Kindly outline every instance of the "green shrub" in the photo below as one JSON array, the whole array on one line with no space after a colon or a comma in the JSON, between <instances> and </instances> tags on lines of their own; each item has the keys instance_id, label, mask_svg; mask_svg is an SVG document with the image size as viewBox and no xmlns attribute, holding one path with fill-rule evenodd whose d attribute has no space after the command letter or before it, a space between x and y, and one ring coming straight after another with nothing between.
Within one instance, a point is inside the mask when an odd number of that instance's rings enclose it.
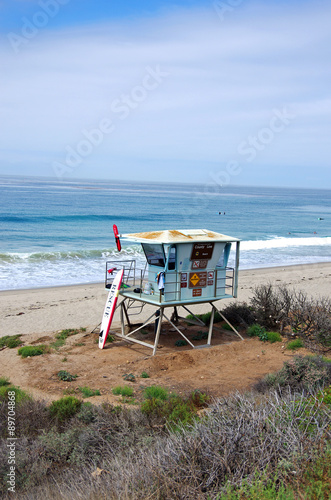
<instances>
[{"instance_id":1,"label":"green shrub","mask_svg":"<svg viewBox=\"0 0 331 500\"><path fill-rule=\"evenodd\" d=\"M131 387L127 386L118 386L112 389L112 393L115 395L121 395L125 397L128 397L133 396L133 390Z\"/></svg>"},{"instance_id":2,"label":"green shrub","mask_svg":"<svg viewBox=\"0 0 331 500\"><path fill-rule=\"evenodd\" d=\"M101 394L99 390L94 390L86 386L82 386L84 387L79 387L78 389L85 398L95 396L100 396Z\"/></svg>"},{"instance_id":3,"label":"green shrub","mask_svg":"<svg viewBox=\"0 0 331 500\"><path fill-rule=\"evenodd\" d=\"M79 333L79 330L77 329L65 329L58 333L57 333L55 337L58 339L62 339L65 340L70 336L75 335ZM85 328L84 332L86 330Z\"/></svg>"},{"instance_id":4,"label":"green shrub","mask_svg":"<svg viewBox=\"0 0 331 500\"><path fill-rule=\"evenodd\" d=\"M0 402L3 401L8 401L8 392L15 392L15 403L18 404L26 400L30 400L31 398L24 390L20 389L20 387L12 385L4 385L0 386Z\"/></svg>"},{"instance_id":5,"label":"green shrub","mask_svg":"<svg viewBox=\"0 0 331 500\"><path fill-rule=\"evenodd\" d=\"M206 394L202 392L199 390L193 390L189 396L189 401L197 408L202 408L207 406L210 401L210 397Z\"/></svg>"},{"instance_id":6,"label":"green shrub","mask_svg":"<svg viewBox=\"0 0 331 500\"><path fill-rule=\"evenodd\" d=\"M131 374L125 374L123 377L125 381L128 381L135 382L136 379L134 374L130 373Z\"/></svg>"},{"instance_id":7,"label":"green shrub","mask_svg":"<svg viewBox=\"0 0 331 500\"><path fill-rule=\"evenodd\" d=\"M275 373L267 375L262 381L257 383L255 387L258 391L263 392L271 387L278 388L289 386L294 390L306 390L310 392L321 386L331 383L331 367L320 358L316 356L308 356L304 357L296 356L289 361L285 362L282 369Z\"/></svg>"},{"instance_id":8,"label":"green shrub","mask_svg":"<svg viewBox=\"0 0 331 500\"><path fill-rule=\"evenodd\" d=\"M115 338L113 335L108 334L106 341L106 343L110 343L114 342Z\"/></svg>"},{"instance_id":9,"label":"green shrub","mask_svg":"<svg viewBox=\"0 0 331 500\"><path fill-rule=\"evenodd\" d=\"M187 400L183 400L178 397L176 399L172 399L168 404L169 410L169 414L166 419L168 426L173 431L179 430L180 426L184 425L192 424L197 417L194 407Z\"/></svg>"},{"instance_id":10,"label":"green shrub","mask_svg":"<svg viewBox=\"0 0 331 500\"><path fill-rule=\"evenodd\" d=\"M264 327L256 323L248 327L247 331L247 335L251 337L258 336L260 339L266 332L266 331Z\"/></svg>"},{"instance_id":11,"label":"green shrub","mask_svg":"<svg viewBox=\"0 0 331 500\"><path fill-rule=\"evenodd\" d=\"M183 346L188 345L188 342L187 341L183 339L180 339L175 342L175 346L179 347Z\"/></svg>"},{"instance_id":12,"label":"green shrub","mask_svg":"<svg viewBox=\"0 0 331 500\"><path fill-rule=\"evenodd\" d=\"M322 400L324 404L331 405L331 384L330 386L318 392L316 396L321 402Z\"/></svg>"},{"instance_id":13,"label":"green shrub","mask_svg":"<svg viewBox=\"0 0 331 500\"><path fill-rule=\"evenodd\" d=\"M150 377L147 372L143 371L141 375L141 378L149 378Z\"/></svg>"},{"instance_id":14,"label":"green shrub","mask_svg":"<svg viewBox=\"0 0 331 500\"><path fill-rule=\"evenodd\" d=\"M58 400L53 401L49 408L51 416L57 418L61 422L71 418L80 410L82 403L80 400L73 396L66 396Z\"/></svg>"},{"instance_id":15,"label":"green shrub","mask_svg":"<svg viewBox=\"0 0 331 500\"><path fill-rule=\"evenodd\" d=\"M159 386L150 386L144 390L144 398L147 399L155 399L164 400L168 399L169 395L167 389L164 388Z\"/></svg>"},{"instance_id":16,"label":"green shrub","mask_svg":"<svg viewBox=\"0 0 331 500\"><path fill-rule=\"evenodd\" d=\"M192 340L203 340L208 338L208 332L198 331L196 335L192 337Z\"/></svg>"},{"instance_id":17,"label":"green shrub","mask_svg":"<svg viewBox=\"0 0 331 500\"><path fill-rule=\"evenodd\" d=\"M52 348L57 349L65 345L66 339L70 336L75 335L79 333L79 329L65 329L60 332L58 332L55 336L56 339L51 345ZM84 332L87 329L83 329Z\"/></svg>"},{"instance_id":18,"label":"green shrub","mask_svg":"<svg viewBox=\"0 0 331 500\"><path fill-rule=\"evenodd\" d=\"M65 340L61 338L56 339L55 341L50 344L50 347L57 350L64 345L65 345Z\"/></svg>"},{"instance_id":19,"label":"green shrub","mask_svg":"<svg viewBox=\"0 0 331 500\"><path fill-rule=\"evenodd\" d=\"M57 375L59 379L63 381L67 381L70 382L74 380L78 377L77 375L73 375L68 372L64 370L60 370Z\"/></svg>"},{"instance_id":20,"label":"green shrub","mask_svg":"<svg viewBox=\"0 0 331 500\"><path fill-rule=\"evenodd\" d=\"M304 347L304 346L303 342L301 338L297 338L297 339L291 341L287 343L286 349L291 350L295 350Z\"/></svg>"},{"instance_id":21,"label":"green shrub","mask_svg":"<svg viewBox=\"0 0 331 500\"><path fill-rule=\"evenodd\" d=\"M82 422L86 424L90 424L96 420L97 412L96 407L94 406L89 402L86 402L82 403L81 407L78 413L77 414L77 418Z\"/></svg>"},{"instance_id":22,"label":"green shrub","mask_svg":"<svg viewBox=\"0 0 331 500\"><path fill-rule=\"evenodd\" d=\"M196 318L200 319L206 326L209 326L211 317L211 312L207 312L209 313L199 314L198 314L194 316L191 314L188 315L187 314L186 319L190 319L196 321ZM223 320L223 319L220 314L216 311L214 317L214 323L217 323Z\"/></svg>"},{"instance_id":23,"label":"green shrub","mask_svg":"<svg viewBox=\"0 0 331 500\"><path fill-rule=\"evenodd\" d=\"M4 347L15 348L19 346L22 342L20 339L21 335L19 333L18 335L6 336L0 338L0 348Z\"/></svg>"},{"instance_id":24,"label":"green shrub","mask_svg":"<svg viewBox=\"0 0 331 500\"><path fill-rule=\"evenodd\" d=\"M248 327L247 331L247 335L251 337L257 336L261 341L268 341L272 343L276 342L280 342L283 340L282 339L281 335L277 332L272 331L268 332L267 332L265 328L259 324L256 323Z\"/></svg>"},{"instance_id":25,"label":"green shrub","mask_svg":"<svg viewBox=\"0 0 331 500\"><path fill-rule=\"evenodd\" d=\"M148 416L153 417L153 416L165 418L165 412L164 410L165 406L165 402L159 399L154 398L150 398L148 399L147 399L142 403L140 408L142 413Z\"/></svg>"},{"instance_id":26,"label":"green shrub","mask_svg":"<svg viewBox=\"0 0 331 500\"><path fill-rule=\"evenodd\" d=\"M39 345L35 346L26 346L22 347L18 350L18 354L23 358L24 358L41 355L45 353L47 350L47 346L45 345Z\"/></svg>"},{"instance_id":27,"label":"green shrub","mask_svg":"<svg viewBox=\"0 0 331 500\"><path fill-rule=\"evenodd\" d=\"M270 343L281 342L282 340L282 339L281 335L277 332L267 332L267 339Z\"/></svg>"},{"instance_id":28,"label":"green shrub","mask_svg":"<svg viewBox=\"0 0 331 500\"><path fill-rule=\"evenodd\" d=\"M0 387L10 385L10 381L9 380L7 377L0 377Z\"/></svg>"},{"instance_id":29,"label":"green shrub","mask_svg":"<svg viewBox=\"0 0 331 500\"><path fill-rule=\"evenodd\" d=\"M141 405L141 412L149 417L156 417L163 420L168 426L170 430L175 431L179 430L184 425L192 424L197 417L196 412L197 408L207 407L208 396L200 391L193 391L188 397L184 397L174 394L168 395L167 391L159 387L151 386L152 391L147 391L148 396Z\"/></svg>"}]
</instances>

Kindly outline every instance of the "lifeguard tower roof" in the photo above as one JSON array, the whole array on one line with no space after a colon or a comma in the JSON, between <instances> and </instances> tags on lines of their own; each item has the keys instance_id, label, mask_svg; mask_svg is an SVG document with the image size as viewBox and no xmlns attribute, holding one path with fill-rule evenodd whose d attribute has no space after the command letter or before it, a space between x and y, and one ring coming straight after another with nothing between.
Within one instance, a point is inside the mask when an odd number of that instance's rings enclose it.
<instances>
[{"instance_id":1,"label":"lifeguard tower roof","mask_svg":"<svg viewBox=\"0 0 331 500\"><path fill-rule=\"evenodd\" d=\"M241 240L227 235L204 229L186 229L184 230L172 230L156 231L137 233L123 234L121 238L128 240L141 243L162 243L166 244L179 243L208 242L237 242Z\"/></svg>"}]
</instances>

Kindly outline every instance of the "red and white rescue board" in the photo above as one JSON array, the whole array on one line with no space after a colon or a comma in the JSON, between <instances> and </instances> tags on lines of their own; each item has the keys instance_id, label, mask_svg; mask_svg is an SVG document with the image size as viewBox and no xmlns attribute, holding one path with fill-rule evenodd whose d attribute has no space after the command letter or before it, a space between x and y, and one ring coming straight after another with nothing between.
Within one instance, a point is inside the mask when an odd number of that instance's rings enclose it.
<instances>
[{"instance_id":1,"label":"red and white rescue board","mask_svg":"<svg viewBox=\"0 0 331 500\"><path fill-rule=\"evenodd\" d=\"M115 311L117 300L123 277L124 269L118 271L114 279L109 292L104 311L100 330L99 337L99 348L103 349L106 341Z\"/></svg>"}]
</instances>

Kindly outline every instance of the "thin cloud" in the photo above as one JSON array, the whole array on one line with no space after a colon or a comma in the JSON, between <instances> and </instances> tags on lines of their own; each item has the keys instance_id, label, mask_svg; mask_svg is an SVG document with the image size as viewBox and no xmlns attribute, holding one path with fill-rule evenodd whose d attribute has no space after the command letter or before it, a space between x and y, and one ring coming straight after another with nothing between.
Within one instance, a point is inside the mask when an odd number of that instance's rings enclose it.
<instances>
[{"instance_id":1,"label":"thin cloud","mask_svg":"<svg viewBox=\"0 0 331 500\"><path fill-rule=\"evenodd\" d=\"M11 157L11 172L15 172L16 160L25 155L29 174L52 175L52 161L62 161L68 145L74 148L83 137L81 131L94 129L104 117L114 122L114 130L73 173L77 176L131 178L136 164L155 162L149 178L166 180L167 172L177 176L178 180L187 179L190 162L201 161L201 166L189 170L190 181L201 180L204 161L211 165L222 165L238 156L238 144L268 125L274 109L288 108L295 117L289 126L258 154L252 165L245 164L245 158L238 158L259 182L258 166L286 165L286 171L292 166L313 164L324 166L330 156L330 78L329 49L331 40L329 22L331 7L318 8L312 3L301 8L250 5L244 3L221 22L211 2L210 9L183 11L133 22L108 22L72 29L42 30L15 54L7 39L1 48L4 71L0 88L0 111L3 118L1 135L4 171ZM161 68L167 75L157 89L152 91L122 120L112 107L115 100L120 101L142 83L147 67ZM120 166L120 173L109 166L114 162ZM232 180L239 183L242 176Z\"/></svg>"}]
</instances>

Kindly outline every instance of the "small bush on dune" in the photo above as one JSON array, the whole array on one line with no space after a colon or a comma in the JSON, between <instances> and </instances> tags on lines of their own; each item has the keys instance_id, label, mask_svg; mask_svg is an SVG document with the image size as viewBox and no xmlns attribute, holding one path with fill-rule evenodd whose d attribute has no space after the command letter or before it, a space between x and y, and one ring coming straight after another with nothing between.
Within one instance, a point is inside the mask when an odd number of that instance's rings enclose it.
<instances>
[{"instance_id":1,"label":"small bush on dune","mask_svg":"<svg viewBox=\"0 0 331 500\"><path fill-rule=\"evenodd\" d=\"M226 318L230 323L234 325L247 327L253 324L256 320L255 314L253 308L245 302L240 303L234 302L236 303L231 304L223 309L222 312ZM226 325L223 326L226 327Z\"/></svg>"},{"instance_id":2,"label":"small bush on dune","mask_svg":"<svg viewBox=\"0 0 331 500\"><path fill-rule=\"evenodd\" d=\"M286 349L291 350L295 350L304 347L304 343L303 343L302 339L299 338L292 341L288 342Z\"/></svg>"},{"instance_id":3,"label":"small bush on dune","mask_svg":"<svg viewBox=\"0 0 331 500\"><path fill-rule=\"evenodd\" d=\"M207 407L210 402L210 396L209 396L205 393L204 393L199 390L195 390L190 393L189 398L189 399L196 408L203 408Z\"/></svg>"},{"instance_id":4,"label":"small bush on dune","mask_svg":"<svg viewBox=\"0 0 331 500\"><path fill-rule=\"evenodd\" d=\"M188 342L187 341L183 339L180 339L176 341L175 344L176 347L180 347L188 345Z\"/></svg>"},{"instance_id":5,"label":"small bush on dune","mask_svg":"<svg viewBox=\"0 0 331 500\"><path fill-rule=\"evenodd\" d=\"M21 335L19 334L16 335L0 337L0 348L4 347L15 348L22 344L22 342L20 339Z\"/></svg>"},{"instance_id":6,"label":"small bush on dune","mask_svg":"<svg viewBox=\"0 0 331 500\"><path fill-rule=\"evenodd\" d=\"M0 387L10 385L10 381L9 380L7 377L0 377Z\"/></svg>"},{"instance_id":7,"label":"small bush on dune","mask_svg":"<svg viewBox=\"0 0 331 500\"><path fill-rule=\"evenodd\" d=\"M266 331L264 327L259 324L252 324L247 330L247 335L251 337L255 337L256 336L260 337L262 335L266 333Z\"/></svg>"},{"instance_id":8,"label":"small bush on dune","mask_svg":"<svg viewBox=\"0 0 331 500\"><path fill-rule=\"evenodd\" d=\"M47 350L48 349L46 345L38 345L36 346L26 346L22 347L18 350L18 354L23 358L38 356L44 354Z\"/></svg>"},{"instance_id":9,"label":"small bush on dune","mask_svg":"<svg viewBox=\"0 0 331 500\"><path fill-rule=\"evenodd\" d=\"M85 398L95 396L100 396L101 394L99 390L94 390L86 386L82 387L80 387L78 388L81 393Z\"/></svg>"},{"instance_id":10,"label":"small bush on dune","mask_svg":"<svg viewBox=\"0 0 331 500\"><path fill-rule=\"evenodd\" d=\"M295 294L295 301L292 312L289 318L289 324L298 337L302 339L304 345L314 352L322 353L326 353L331 350L331 300L327 297L316 299L309 298L304 292L299 292Z\"/></svg>"},{"instance_id":11,"label":"small bush on dune","mask_svg":"<svg viewBox=\"0 0 331 500\"><path fill-rule=\"evenodd\" d=\"M255 337L256 336L262 341L268 341L271 343L280 342L283 340L282 339L281 335L277 332L271 332L273 331L268 332L264 327L258 324L252 324L247 330L247 335L251 337Z\"/></svg>"},{"instance_id":12,"label":"small bush on dune","mask_svg":"<svg viewBox=\"0 0 331 500\"><path fill-rule=\"evenodd\" d=\"M15 394L15 403L18 404L25 400L31 399L31 397L28 393L21 389L17 386L6 384L8 385L4 385L0 386L0 402L4 401L8 401L8 392L14 392Z\"/></svg>"},{"instance_id":13,"label":"small bush on dune","mask_svg":"<svg viewBox=\"0 0 331 500\"><path fill-rule=\"evenodd\" d=\"M65 329L58 333L57 333L55 337L58 339L62 339L65 340L70 336L78 334L80 330L76 329Z\"/></svg>"},{"instance_id":14,"label":"small bush on dune","mask_svg":"<svg viewBox=\"0 0 331 500\"><path fill-rule=\"evenodd\" d=\"M124 397L129 397L133 396L133 390L131 387L127 386L118 386L112 389L112 393L115 395L121 395Z\"/></svg>"},{"instance_id":15,"label":"small bush on dune","mask_svg":"<svg viewBox=\"0 0 331 500\"><path fill-rule=\"evenodd\" d=\"M80 410L82 402L78 399L72 396L66 396L58 400L53 401L49 408L50 416L57 418L61 423L68 419L72 417Z\"/></svg>"},{"instance_id":16,"label":"small bush on dune","mask_svg":"<svg viewBox=\"0 0 331 500\"><path fill-rule=\"evenodd\" d=\"M169 395L167 389L164 388L159 386L150 386L144 390L144 398L147 399L157 399L164 400L168 399Z\"/></svg>"},{"instance_id":17,"label":"small bush on dune","mask_svg":"<svg viewBox=\"0 0 331 500\"><path fill-rule=\"evenodd\" d=\"M78 334L81 331L77 329L66 329L59 332L55 335L55 339L56 339L51 345L51 347L57 350L64 345L65 345L66 339L70 336ZM80 330L84 331L87 329L82 329Z\"/></svg>"},{"instance_id":18,"label":"small bush on dune","mask_svg":"<svg viewBox=\"0 0 331 500\"><path fill-rule=\"evenodd\" d=\"M271 388L283 388L288 386L293 390L306 391L310 392L323 385L331 383L331 366L318 357L308 356L304 357L296 356L289 361L285 362L283 368L276 373L267 375L263 380L254 385L255 389L261 392L265 392Z\"/></svg>"},{"instance_id":19,"label":"small bush on dune","mask_svg":"<svg viewBox=\"0 0 331 500\"><path fill-rule=\"evenodd\" d=\"M141 406L141 412L151 418L157 418L162 422L166 424L171 431L182 429L182 427L192 423L197 417L197 410L206 407L209 401L209 397L204 393L197 390L184 397L179 396L175 394L170 394L166 391L160 391L161 387L153 386L144 392L145 400Z\"/></svg>"},{"instance_id":20,"label":"small bush on dune","mask_svg":"<svg viewBox=\"0 0 331 500\"><path fill-rule=\"evenodd\" d=\"M59 379L63 381L67 381L70 382L74 380L78 377L77 375L73 375L68 372L64 370L60 370L57 375Z\"/></svg>"},{"instance_id":21,"label":"small bush on dune","mask_svg":"<svg viewBox=\"0 0 331 500\"><path fill-rule=\"evenodd\" d=\"M197 334L192 337L192 340L204 340L208 338L208 332L198 331Z\"/></svg>"},{"instance_id":22,"label":"small bush on dune","mask_svg":"<svg viewBox=\"0 0 331 500\"><path fill-rule=\"evenodd\" d=\"M287 287L275 287L270 283L255 287L253 291L253 296L251 300L251 304L254 310L256 321L263 326L267 328L274 328L278 326L283 326L288 324L288 319L294 303L294 292L289 291Z\"/></svg>"},{"instance_id":23,"label":"small bush on dune","mask_svg":"<svg viewBox=\"0 0 331 500\"><path fill-rule=\"evenodd\" d=\"M40 435L41 429L48 430L55 424L49 413L48 407L46 401L36 400L30 397L22 398L15 408L15 436L19 438L26 438L30 439Z\"/></svg>"},{"instance_id":24,"label":"small bush on dune","mask_svg":"<svg viewBox=\"0 0 331 500\"><path fill-rule=\"evenodd\" d=\"M85 424L89 424L95 421L97 417L97 411L95 407L89 402L83 402L81 406L80 410L76 415L79 421L83 422Z\"/></svg>"},{"instance_id":25,"label":"small bush on dune","mask_svg":"<svg viewBox=\"0 0 331 500\"><path fill-rule=\"evenodd\" d=\"M281 335L277 332L267 332L267 339L270 343L281 342L282 340L282 339Z\"/></svg>"}]
</instances>

